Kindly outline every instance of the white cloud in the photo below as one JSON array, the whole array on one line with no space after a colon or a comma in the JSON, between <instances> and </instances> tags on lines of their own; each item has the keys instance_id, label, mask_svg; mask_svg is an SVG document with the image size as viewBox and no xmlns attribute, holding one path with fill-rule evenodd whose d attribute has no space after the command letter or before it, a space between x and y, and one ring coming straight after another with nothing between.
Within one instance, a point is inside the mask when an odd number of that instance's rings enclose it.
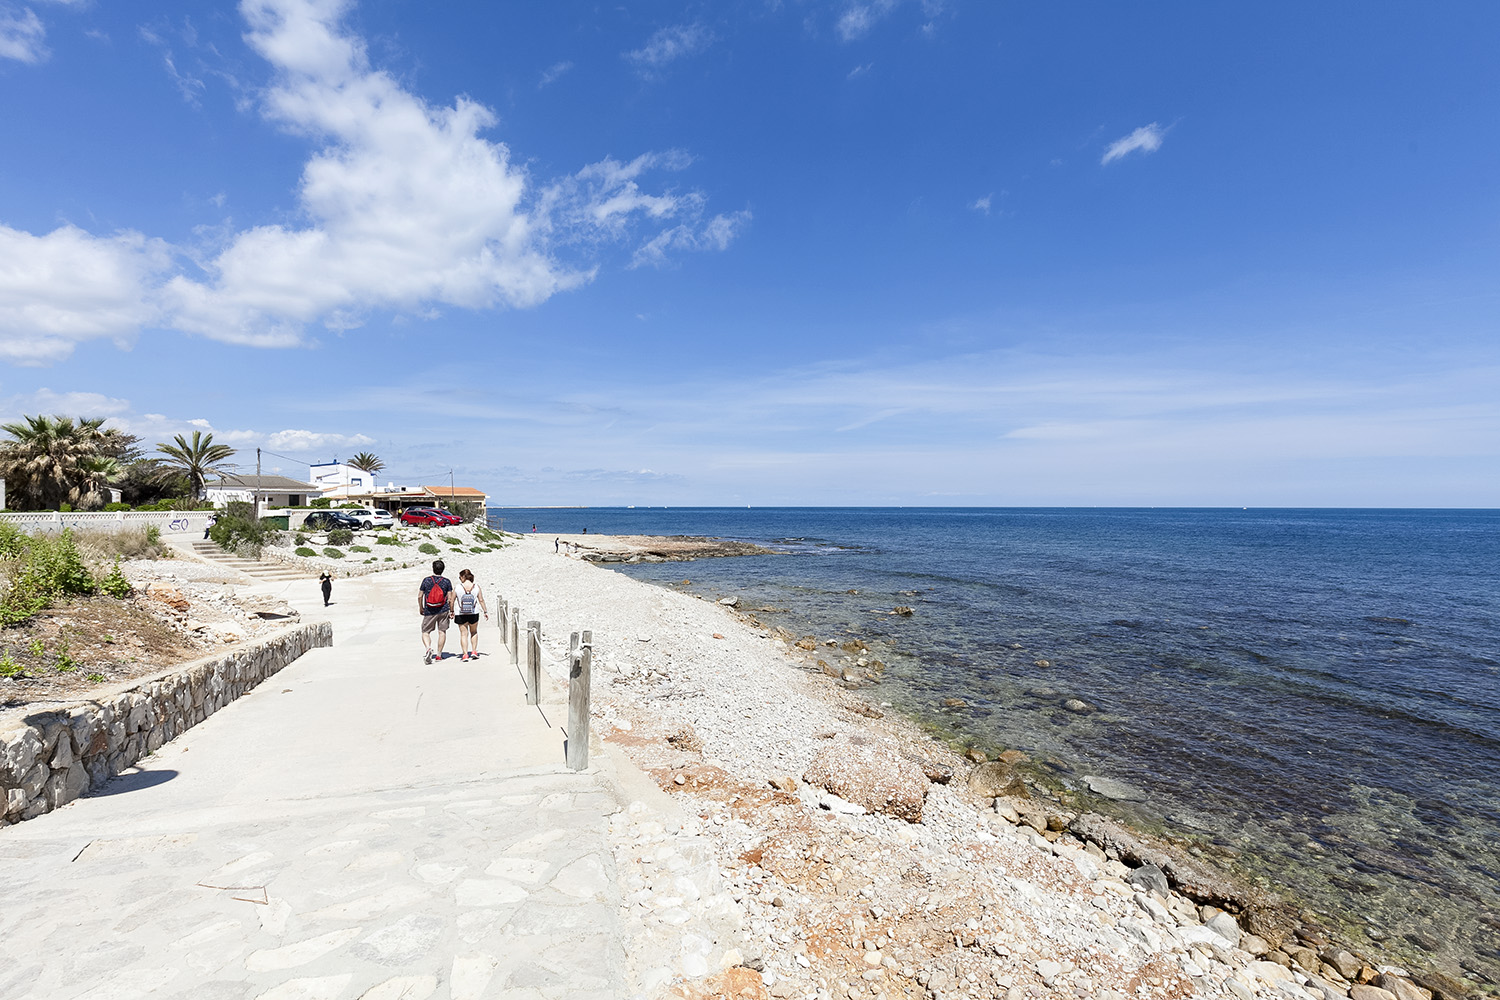
<instances>
[{"instance_id":1,"label":"white cloud","mask_svg":"<svg viewBox=\"0 0 1500 1000\"><path fill-rule=\"evenodd\" d=\"M374 439L363 434L346 435L333 433L324 433L305 430L289 429L273 433L264 439L264 447L271 450L288 450L302 452L336 449L365 447L375 443Z\"/></svg>"},{"instance_id":2,"label":"white cloud","mask_svg":"<svg viewBox=\"0 0 1500 1000\"><path fill-rule=\"evenodd\" d=\"M1144 153L1152 153L1159 149L1167 131L1159 123L1154 122L1136 129L1130 134L1111 143L1105 152L1100 162L1104 165L1137 151Z\"/></svg>"},{"instance_id":3,"label":"white cloud","mask_svg":"<svg viewBox=\"0 0 1500 1000\"><path fill-rule=\"evenodd\" d=\"M549 67L542 74L538 83L538 90L546 87L574 68L574 63L570 61L560 61Z\"/></svg>"},{"instance_id":4,"label":"white cloud","mask_svg":"<svg viewBox=\"0 0 1500 1000\"><path fill-rule=\"evenodd\" d=\"M712 33L704 26L697 23L665 27L655 32L641 48L625 53L625 58L646 70L658 69L678 59L693 55L706 49L714 40Z\"/></svg>"},{"instance_id":5,"label":"white cloud","mask_svg":"<svg viewBox=\"0 0 1500 1000\"><path fill-rule=\"evenodd\" d=\"M873 69L874 63L865 63L867 64L858 65L851 69L845 79L853 79L868 73Z\"/></svg>"},{"instance_id":6,"label":"white cloud","mask_svg":"<svg viewBox=\"0 0 1500 1000\"><path fill-rule=\"evenodd\" d=\"M869 2L858 2L849 4L837 21L836 28L841 38L846 42L852 41L867 34L876 22L892 11L897 6L897 0L869 0Z\"/></svg>"},{"instance_id":7,"label":"white cloud","mask_svg":"<svg viewBox=\"0 0 1500 1000\"><path fill-rule=\"evenodd\" d=\"M45 28L35 13L30 8L20 8L7 4L0 7L0 57L34 65L44 60L49 54L45 44Z\"/></svg>"},{"instance_id":8,"label":"white cloud","mask_svg":"<svg viewBox=\"0 0 1500 1000\"><path fill-rule=\"evenodd\" d=\"M370 64L363 42L341 30L346 0L242 0L240 9L250 27L247 42L277 73L260 104L267 119L319 145L305 165L297 191L301 220L224 233L198 259L199 268L190 272L174 265L170 246L132 232L97 238L69 225L42 238L0 227L0 357L36 363L64 358L78 341L101 336L127 337L143 326L164 326L226 342L265 347L297 346L312 323L337 331L357 327L375 309L428 318L445 306L473 309L529 307L592 279L593 267L566 264L559 253L594 252L602 242L625 240L640 220L672 224L663 248L704 249L728 246L727 216L700 223L706 200L700 192L649 194L639 184L645 170L679 170L689 162L683 153L649 154L624 163L607 158L556 184L533 187L504 144L481 137L496 121L490 109L461 96L450 106L431 105ZM708 40L707 31L691 31L647 48L661 58Z\"/></svg>"},{"instance_id":9,"label":"white cloud","mask_svg":"<svg viewBox=\"0 0 1500 1000\"><path fill-rule=\"evenodd\" d=\"M969 206L971 210L987 216L991 214L993 193L989 193L977 199Z\"/></svg>"},{"instance_id":10,"label":"white cloud","mask_svg":"<svg viewBox=\"0 0 1500 1000\"><path fill-rule=\"evenodd\" d=\"M0 422L12 422L26 415L51 414L80 417L116 417L130 411L130 401L108 396L99 393L75 391L59 392L43 387L28 393L9 397L0 402Z\"/></svg>"},{"instance_id":11,"label":"white cloud","mask_svg":"<svg viewBox=\"0 0 1500 1000\"><path fill-rule=\"evenodd\" d=\"M95 237L70 224L38 237L0 224L0 358L16 363L47 363L67 356L78 341L102 337L125 337L154 320L158 311L149 288L154 277L165 271L171 261L167 245L134 232L123 232L107 237Z\"/></svg>"},{"instance_id":12,"label":"white cloud","mask_svg":"<svg viewBox=\"0 0 1500 1000\"><path fill-rule=\"evenodd\" d=\"M632 259L631 268L647 265L659 266L665 263L670 253L677 250L693 252L725 250L751 220L752 214L748 209L736 213L716 215L702 225L682 224L665 230L639 247Z\"/></svg>"}]
</instances>

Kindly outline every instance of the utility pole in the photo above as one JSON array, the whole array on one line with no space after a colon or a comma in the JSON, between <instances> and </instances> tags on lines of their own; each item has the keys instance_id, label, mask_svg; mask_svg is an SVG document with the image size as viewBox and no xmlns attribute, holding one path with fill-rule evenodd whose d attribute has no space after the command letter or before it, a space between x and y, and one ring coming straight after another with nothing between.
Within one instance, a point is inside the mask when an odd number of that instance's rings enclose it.
<instances>
[{"instance_id":1,"label":"utility pole","mask_svg":"<svg viewBox=\"0 0 1500 1000\"><path fill-rule=\"evenodd\" d=\"M454 484L454 479L453 470L450 468L450 503L449 510L452 511L454 507L456 488Z\"/></svg>"},{"instance_id":2,"label":"utility pole","mask_svg":"<svg viewBox=\"0 0 1500 1000\"><path fill-rule=\"evenodd\" d=\"M256 478L254 492L254 510L253 517L258 521L261 515L260 499L261 457L261 449L257 446L257 459Z\"/></svg>"}]
</instances>

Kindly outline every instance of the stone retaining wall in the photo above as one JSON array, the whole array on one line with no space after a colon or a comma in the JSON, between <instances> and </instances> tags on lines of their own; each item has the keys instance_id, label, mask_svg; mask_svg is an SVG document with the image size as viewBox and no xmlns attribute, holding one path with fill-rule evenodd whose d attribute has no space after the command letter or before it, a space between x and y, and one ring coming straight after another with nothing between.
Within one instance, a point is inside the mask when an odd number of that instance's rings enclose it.
<instances>
[{"instance_id":1,"label":"stone retaining wall","mask_svg":"<svg viewBox=\"0 0 1500 1000\"><path fill-rule=\"evenodd\" d=\"M248 646L145 678L96 699L37 712L11 722L0 721L0 828L53 810L95 788L247 692L313 648L333 645L330 622L302 625Z\"/></svg>"}]
</instances>

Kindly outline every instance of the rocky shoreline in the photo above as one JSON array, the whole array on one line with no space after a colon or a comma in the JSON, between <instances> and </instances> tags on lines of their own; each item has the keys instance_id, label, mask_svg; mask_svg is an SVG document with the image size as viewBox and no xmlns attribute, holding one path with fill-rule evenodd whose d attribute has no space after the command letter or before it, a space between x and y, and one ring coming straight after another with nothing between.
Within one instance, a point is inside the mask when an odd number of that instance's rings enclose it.
<instances>
[{"instance_id":1,"label":"rocky shoreline","mask_svg":"<svg viewBox=\"0 0 1500 1000\"><path fill-rule=\"evenodd\" d=\"M604 736L682 803L690 819L677 830L621 828L618 859L642 938L637 976L648 994L671 985L678 996L874 997L1301 997L1374 1000L1468 996L1474 985L1435 973L1403 969L1341 945L1315 915L1241 887L1193 856L1094 814L1069 814L1026 776L1025 761L1013 752L994 762L966 759L860 692L880 668L856 638L797 637L776 632L730 605L612 575L554 552L550 539L528 539L491 557L503 593L546 622L569 623L545 641L560 658L568 628L593 629L597 725ZM694 983L699 964L660 961L668 941L700 923L722 928L731 916L739 932L697 936L725 971ZM677 857L688 842L717 865L719 879L687 889L652 859Z\"/></svg>"},{"instance_id":2,"label":"rocky shoreline","mask_svg":"<svg viewBox=\"0 0 1500 1000\"><path fill-rule=\"evenodd\" d=\"M704 536L674 536L630 535L608 536L582 534L550 535L570 555L590 562L601 563L683 562L706 558L777 554L776 550L751 543Z\"/></svg>"}]
</instances>

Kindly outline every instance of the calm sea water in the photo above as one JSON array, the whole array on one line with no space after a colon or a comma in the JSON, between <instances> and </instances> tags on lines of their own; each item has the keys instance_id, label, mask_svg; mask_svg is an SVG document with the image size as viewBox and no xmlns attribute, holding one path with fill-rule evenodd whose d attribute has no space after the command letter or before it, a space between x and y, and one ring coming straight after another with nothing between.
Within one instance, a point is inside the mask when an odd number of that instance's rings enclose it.
<instances>
[{"instance_id":1,"label":"calm sea water","mask_svg":"<svg viewBox=\"0 0 1500 1000\"><path fill-rule=\"evenodd\" d=\"M1088 775L1120 779L1141 790L1143 801L1092 803L1145 827L1165 827L1240 874L1284 889L1383 947L1500 983L1500 511L1005 509L598 509L495 511L508 530L711 535L771 544L781 555L621 567L621 573L655 581L788 610L760 617L800 633L863 636L890 667L874 694L967 742L1031 753L1058 782L1087 796ZM872 614L899 604L916 609L911 619ZM1084 716L1062 709L1070 697L1098 707ZM964 708L942 708L944 698L963 698Z\"/></svg>"}]
</instances>

